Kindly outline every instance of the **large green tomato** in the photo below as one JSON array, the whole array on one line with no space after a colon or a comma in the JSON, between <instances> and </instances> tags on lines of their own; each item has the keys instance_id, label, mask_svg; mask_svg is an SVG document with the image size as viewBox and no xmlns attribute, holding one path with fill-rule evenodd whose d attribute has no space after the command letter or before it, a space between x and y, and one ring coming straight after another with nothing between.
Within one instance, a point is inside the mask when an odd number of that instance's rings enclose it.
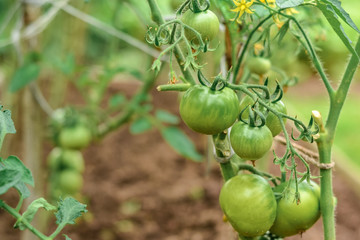
<instances>
[{"instance_id":1,"label":"large green tomato","mask_svg":"<svg viewBox=\"0 0 360 240\"><path fill-rule=\"evenodd\" d=\"M219 31L219 21L217 17L212 11L208 10L207 10L203 12L195 13L193 12L189 9L183 14L181 18L182 22L191 27L200 33L203 41L207 42L212 40L212 39L216 37ZM189 41L196 40L196 36L195 33L191 30L186 28L185 30L185 34L187 38Z\"/></svg>"},{"instance_id":2,"label":"large green tomato","mask_svg":"<svg viewBox=\"0 0 360 240\"><path fill-rule=\"evenodd\" d=\"M83 178L81 174L81 173L78 172L73 170L65 170L61 172L60 173L58 177L58 187L61 191L62 192L68 194L73 194L78 193L81 189L83 185Z\"/></svg>"},{"instance_id":3,"label":"large green tomato","mask_svg":"<svg viewBox=\"0 0 360 240\"><path fill-rule=\"evenodd\" d=\"M231 126L237 118L239 113L239 104L237 94L231 89L226 87L220 91L216 90L214 91L207 87L200 85L194 85L187 90L183 96L180 103L180 113L181 117L188 127L197 132L210 135L218 134Z\"/></svg>"},{"instance_id":4,"label":"large green tomato","mask_svg":"<svg viewBox=\"0 0 360 240\"><path fill-rule=\"evenodd\" d=\"M279 134L282 130L281 124L279 120L275 114L271 112L269 112L266 118L266 125L270 130L273 136L275 136ZM279 112L287 115L287 111L286 107L282 101L281 100L274 103L270 103L270 106ZM254 100L249 96L247 95L241 100L240 105L240 111L247 107L248 106L254 104ZM248 118L248 110L245 110L242 116L244 118ZM266 109L262 106L261 105L260 110L265 113ZM286 122L286 118L283 118L284 125Z\"/></svg>"},{"instance_id":5,"label":"large green tomato","mask_svg":"<svg viewBox=\"0 0 360 240\"><path fill-rule=\"evenodd\" d=\"M319 187L313 182L311 182L311 185L304 181L298 185L299 189L300 197L300 203L298 204L296 203L294 195L295 191L295 184L290 185L290 192L282 198L278 200L277 207L277 216L273 226L271 227L270 232L279 236L282 237L290 236L305 232L308 229L319 219L320 215L320 210ZM274 192L281 193L285 188L288 184L288 182L285 182L274 188Z\"/></svg>"},{"instance_id":6,"label":"large green tomato","mask_svg":"<svg viewBox=\"0 0 360 240\"><path fill-rule=\"evenodd\" d=\"M271 68L271 62L269 59L262 57L251 57L247 62L247 66L252 74L253 73L254 73L258 75L263 75L267 73Z\"/></svg>"},{"instance_id":7,"label":"large green tomato","mask_svg":"<svg viewBox=\"0 0 360 240\"><path fill-rule=\"evenodd\" d=\"M253 127L240 121L235 123L232 128L230 134L230 139L231 145L236 154L241 158L245 160L256 160L260 158L266 154L270 149L272 145L273 139L271 132L267 126L257 127Z\"/></svg>"},{"instance_id":8,"label":"large green tomato","mask_svg":"<svg viewBox=\"0 0 360 240\"><path fill-rule=\"evenodd\" d=\"M252 237L261 236L271 228L276 216L276 200L269 184L265 179L257 175L251 174L250 175L242 174L234 177L227 181L222 187L219 198L220 205L226 217L233 227L239 234L240 236L247 237Z\"/></svg>"},{"instance_id":9,"label":"large green tomato","mask_svg":"<svg viewBox=\"0 0 360 240\"><path fill-rule=\"evenodd\" d=\"M92 137L90 129L83 125L79 124L72 127L67 127L62 129L59 135L59 140L60 146L64 148L77 149L81 149L89 145L90 142Z\"/></svg>"}]
</instances>

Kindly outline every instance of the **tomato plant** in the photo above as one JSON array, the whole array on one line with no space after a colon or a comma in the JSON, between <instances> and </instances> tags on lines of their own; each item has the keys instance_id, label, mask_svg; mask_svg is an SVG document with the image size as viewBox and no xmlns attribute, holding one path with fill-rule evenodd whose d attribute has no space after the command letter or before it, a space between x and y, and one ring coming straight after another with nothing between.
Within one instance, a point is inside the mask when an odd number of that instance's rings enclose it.
<instances>
[{"instance_id":1,"label":"tomato plant","mask_svg":"<svg viewBox=\"0 0 360 240\"><path fill-rule=\"evenodd\" d=\"M285 182L274 188L274 192L281 193L285 190L284 194L277 202L277 210L276 219L273 225L269 231L281 237L286 237L305 232L308 229L319 219L320 215L320 203L319 188L317 184L311 181L311 185L304 181L298 184L298 192L300 195L300 201L297 201L295 197L295 183L290 184L289 188L287 188L289 184Z\"/></svg>"},{"instance_id":2,"label":"tomato plant","mask_svg":"<svg viewBox=\"0 0 360 240\"><path fill-rule=\"evenodd\" d=\"M251 174L240 174L225 182L221 190L219 198L220 205L226 217L233 227L239 234L240 236L247 237L251 237L260 236L267 232L273 224L276 216L276 200L269 184L265 179L257 175Z\"/></svg>"},{"instance_id":3,"label":"tomato plant","mask_svg":"<svg viewBox=\"0 0 360 240\"><path fill-rule=\"evenodd\" d=\"M185 93L181 99L180 106L180 113L181 117L188 127L197 132L205 134L211 134L211 135L219 133L230 127L235 121L239 113L239 109L238 98L234 91L226 87L221 90L212 89L208 87L199 85L196 85L189 88Z\"/></svg>"}]
</instances>

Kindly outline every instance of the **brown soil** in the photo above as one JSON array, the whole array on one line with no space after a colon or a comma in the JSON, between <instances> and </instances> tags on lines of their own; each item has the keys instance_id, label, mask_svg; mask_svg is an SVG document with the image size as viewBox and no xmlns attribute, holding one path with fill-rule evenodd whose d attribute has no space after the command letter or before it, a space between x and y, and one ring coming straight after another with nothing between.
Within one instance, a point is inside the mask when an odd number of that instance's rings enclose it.
<instances>
[{"instance_id":1,"label":"brown soil","mask_svg":"<svg viewBox=\"0 0 360 240\"><path fill-rule=\"evenodd\" d=\"M86 160L85 183L83 191L84 198L88 205L89 213L76 225L68 227L63 232L74 240L235 240L236 236L229 224L222 221L222 213L218 203L218 195L222 184L222 180L218 165L214 162L208 163L195 163L176 154L162 139L159 133L155 131L135 136L130 135L127 126L109 135L102 141L94 144L83 152ZM335 192L338 199L337 216L337 232L338 240L360 239L360 202L342 176L335 171L334 184ZM0 240L20 240L19 230L11 229L14 221L6 212L0 210ZM155 107L164 108L177 114L177 99L176 94L170 93L154 94ZM322 240L322 225L320 220L315 226L302 235L288 239ZM197 148L204 152L207 138L191 132L183 126L183 128L197 144ZM5 195L6 201L10 203L16 203L16 193L12 191Z\"/></svg>"}]
</instances>

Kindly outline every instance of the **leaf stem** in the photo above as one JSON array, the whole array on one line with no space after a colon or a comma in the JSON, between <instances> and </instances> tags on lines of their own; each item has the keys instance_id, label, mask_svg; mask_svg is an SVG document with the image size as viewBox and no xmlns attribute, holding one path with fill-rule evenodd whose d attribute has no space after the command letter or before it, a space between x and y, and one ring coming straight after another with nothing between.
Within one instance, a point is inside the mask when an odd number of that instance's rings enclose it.
<instances>
[{"instance_id":1,"label":"leaf stem","mask_svg":"<svg viewBox=\"0 0 360 240\"><path fill-rule=\"evenodd\" d=\"M15 218L23 223L26 228L28 229L38 237L43 240L52 240L52 238L48 237L39 231L33 226L25 219L23 219L21 215L17 212L17 210L8 205L4 202L0 200L0 208L2 208L5 210Z\"/></svg>"},{"instance_id":2,"label":"leaf stem","mask_svg":"<svg viewBox=\"0 0 360 240\"><path fill-rule=\"evenodd\" d=\"M185 64L185 59L183 54L179 46L177 44L174 48L174 53L180 68L185 78L189 83L194 84L195 84L195 81L190 71L186 69L185 70L184 62ZM165 23L165 21L162 15L156 0L147 0L150 8L153 21L157 23L159 25L161 25Z\"/></svg>"},{"instance_id":3,"label":"leaf stem","mask_svg":"<svg viewBox=\"0 0 360 240\"><path fill-rule=\"evenodd\" d=\"M244 45L241 50L240 54L234 69L232 82L236 83L237 76L239 72L242 61L245 55L245 53L252 38L256 31L269 19L273 16L273 14L269 14L268 16L258 23L255 27L250 33Z\"/></svg>"}]
</instances>

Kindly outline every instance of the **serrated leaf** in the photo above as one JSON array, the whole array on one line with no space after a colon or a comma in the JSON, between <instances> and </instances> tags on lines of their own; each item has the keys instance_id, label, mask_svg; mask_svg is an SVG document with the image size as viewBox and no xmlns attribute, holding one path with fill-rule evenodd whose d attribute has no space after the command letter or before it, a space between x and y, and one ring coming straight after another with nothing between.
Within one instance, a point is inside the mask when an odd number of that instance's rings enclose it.
<instances>
[{"instance_id":1,"label":"serrated leaf","mask_svg":"<svg viewBox=\"0 0 360 240\"><path fill-rule=\"evenodd\" d=\"M334 10L331 5L325 4L323 4L318 1L318 4L316 5L321 11L333 29L351 53L356 56L359 57L355 50L354 49L351 44L351 41L344 31L343 27L338 19L336 14Z\"/></svg>"},{"instance_id":2,"label":"serrated leaf","mask_svg":"<svg viewBox=\"0 0 360 240\"><path fill-rule=\"evenodd\" d=\"M28 207L27 209L22 215L20 219L18 219L14 226L14 228L19 228L20 230L24 230L27 228L26 227L22 222L22 220L25 220L30 223L33 219L39 208L43 208L48 211L55 211L57 208L49 203L43 198L41 198L34 200Z\"/></svg>"},{"instance_id":3,"label":"serrated leaf","mask_svg":"<svg viewBox=\"0 0 360 240\"><path fill-rule=\"evenodd\" d=\"M29 63L24 65L17 69L13 77L10 82L9 89L11 92L15 92L21 89L30 83L38 78L40 72L40 68L37 64L33 63Z\"/></svg>"},{"instance_id":4,"label":"serrated leaf","mask_svg":"<svg viewBox=\"0 0 360 240\"><path fill-rule=\"evenodd\" d=\"M358 28L351 18L349 14L342 8L341 3L339 0L323 0L323 2L328 4L331 5L334 10L338 16L352 28L359 33L360 33L359 29Z\"/></svg>"},{"instance_id":5,"label":"serrated leaf","mask_svg":"<svg viewBox=\"0 0 360 240\"><path fill-rule=\"evenodd\" d=\"M1 148L5 135L9 133L12 134L16 133L16 130L13 122L11 116L11 111L7 110L2 110L4 106L0 105L0 148Z\"/></svg>"},{"instance_id":6,"label":"serrated leaf","mask_svg":"<svg viewBox=\"0 0 360 240\"><path fill-rule=\"evenodd\" d=\"M27 198L30 194L29 190L28 189L25 184L30 184L28 185L34 186L34 180L31 172L22 162L22 161L15 156L9 156L6 160L2 159L0 165L0 170L5 169L13 170L19 172L20 172L21 176L20 180L14 186L24 198Z\"/></svg>"},{"instance_id":7,"label":"serrated leaf","mask_svg":"<svg viewBox=\"0 0 360 240\"><path fill-rule=\"evenodd\" d=\"M59 201L58 211L55 214L55 215L57 219L56 223L59 225L68 224L75 224L75 219L81 216L82 214L87 212L86 207L86 205L79 202L76 199L69 197L63 200L61 198Z\"/></svg>"},{"instance_id":8,"label":"serrated leaf","mask_svg":"<svg viewBox=\"0 0 360 240\"><path fill-rule=\"evenodd\" d=\"M178 124L180 120L179 121L179 117L167 111L163 110L157 110L155 113L155 117L162 122L172 124Z\"/></svg>"},{"instance_id":9,"label":"serrated leaf","mask_svg":"<svg viewBox=\"0 0 360 240\"><path fill-rule=\"evenodd\" d=\"M276 0L276 3L279 8L290 8L298 6L304 2L304 0Z\"/></svg>"},{"instance_id":10,"label":"serrated leaf","mask_svg":"<svg viewBox=\"0 0 360 240\"><path fill-rule=\"evenodd\" d=\"M15 170L7 169L1 169L0 172L0 195L1 195L7 192L8 190L9 189L13 187L20 181L21 177L21 172Z\"/></svg>"},{"instance_id":11,"label":"serrated leaf","mask_svg":"<svg viewBox=\"0 0 360 240\"><path fill-rule=\"evenodd\" d=\"M199 162L203 160L202 155L197 152L195 147L191 140L178 128L176 127L166 127L161 130L161 132L162 136L169 145L177 152L181 155L194 161Z\"/></svg>"},{"instance_id":12,"label":"serrated leaf","mask_svg":"<svg viewBox=\"0 0 360 240\"><path fill-rule=\"evenodd\" d=\"M145 132L151 129L152 128L152 124L148 118L144 117L141 117L137 119L130 125L130 133L133 134L140 134Z\"/></svg>"}]
</instances>

